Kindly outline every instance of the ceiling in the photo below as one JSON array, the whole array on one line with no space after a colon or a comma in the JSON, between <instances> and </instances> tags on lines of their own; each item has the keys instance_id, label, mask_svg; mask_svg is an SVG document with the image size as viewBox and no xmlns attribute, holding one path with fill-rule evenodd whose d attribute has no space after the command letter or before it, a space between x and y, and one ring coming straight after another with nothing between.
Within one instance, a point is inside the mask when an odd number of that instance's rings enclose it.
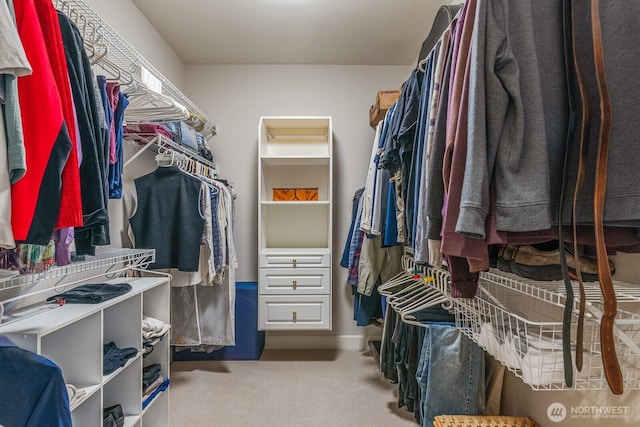
<instances>
[{"instance_id":1,"label":"ceiling","mask_svg":"<svg viewBox=\"0 0 640 427\"><path fill-rule=\"evenodd\" d=\"M347 65L411 65L416 58L442 0L225 0L132 0L182 60L186 64L324 64Z\"/></svg>"}]
</instances>

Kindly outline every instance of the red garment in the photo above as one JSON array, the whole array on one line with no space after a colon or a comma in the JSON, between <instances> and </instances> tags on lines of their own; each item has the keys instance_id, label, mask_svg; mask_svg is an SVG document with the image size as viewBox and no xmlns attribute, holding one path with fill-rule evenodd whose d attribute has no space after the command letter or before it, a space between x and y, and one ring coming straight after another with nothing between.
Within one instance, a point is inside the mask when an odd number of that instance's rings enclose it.
<instances>
[{"instance_id":1,"label":"red garment","mask_svg":"<svg viewBox=\"0 0 640 427\"><path fill-rule=\"evenodd\" d=\"M49 59L61 99L64 118L71 140L72 148L62 174L62 190L60 210L55 228L79 227L83 225L82 207L80 187L80 178L77 151L76 121L70 85L67 65L57 12L50 0L35 0L35 4L43 34L48 42L47 46Z\"/></svg>"},{"instance_id":2,"label":"red garment","mask_svg":"<svg viewBox=\"0 0 640 427\"><path fill-rule=\"evenodd\" d=\"M43 34L33 0L14 0L17 28L28 59L33 69L33 75L18 78L18 91L22 116L27 168L25 176L13 185L11 190L12 204L12 227L16 241L44 245L50 241L59 213L61 197L62 171L67 161L72 145L62 112L62 105L49 60Z\"/></svg>"}]
</instances>

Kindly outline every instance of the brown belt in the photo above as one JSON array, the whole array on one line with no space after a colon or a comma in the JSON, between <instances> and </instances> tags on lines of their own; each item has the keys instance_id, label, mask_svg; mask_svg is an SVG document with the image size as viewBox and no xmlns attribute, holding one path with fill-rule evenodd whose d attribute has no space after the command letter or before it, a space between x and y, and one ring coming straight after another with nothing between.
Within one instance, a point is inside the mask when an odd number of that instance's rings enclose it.
<instances>
[{"instance_id":1,"label":"brown belt","mask_svg":"<svg viewBox=\"0 0 640 427\"><path fill-rule=\"evenodd\" d=\"M579 158L577 178L574 190L572 212L573 240L573 253L575 261L576 271L576 277L579 284L580 293L578 321L576 335L576 366L578 371L581 371L583 366L583 346L584 324L584 315L586 308L586 297L579 259L579 255L577 233L577 206L580 193L583 185L588 157L588 146L591 110L591 106L583 74L579 64L576 45L575 47L576 34L575 30L576 24L572 14L571 26L572 30L574 73L575 80L579 93L580 105L579 118L579 131L577 136L579 143ZM575 4L576 0L572 0Z\"/></svg>"},{"instance_id":2,"label":"brown belt","mask_svg":"<svg viewBox=\"0 0 640 427\"><path fill-rule=\"evenodd\" d=\"M600 0L591 0L591 13L594 61L600 104L600 127L598 141L594 204L594 227L599 280L600 286L603 296L604 309L601 321L600 334L602 357L605 374L609 387L614 394L621 394L623 390L623 379L616 353L613 332L614 321L617 311L617 302L609 267L606 247L604 239L603 218L609 145L612 117L612 106L607 84L600 18Z\"/></svg>"}]
</instances>

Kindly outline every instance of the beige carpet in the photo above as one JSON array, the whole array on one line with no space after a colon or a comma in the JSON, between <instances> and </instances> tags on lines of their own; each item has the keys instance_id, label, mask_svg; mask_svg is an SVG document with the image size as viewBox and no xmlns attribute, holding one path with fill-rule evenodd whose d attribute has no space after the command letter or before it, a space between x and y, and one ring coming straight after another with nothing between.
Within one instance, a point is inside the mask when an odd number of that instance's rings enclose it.
<instances>
[{"instance_id":1,"label":"beige carpet","mask_svg":"<svg viewBox=\"0 0 640 427\"><path fill-rule=\"evenodd\" d=\"M171 427L231 426L282 427L344 426L349 427L388 426L417 426L412 415L403 408L398 409L396 386L381 377L369 352L347 351L285 351L265 350L260 361L218 361L174 362L171 367L170 422Z\"/></svg>"}]
</instances>

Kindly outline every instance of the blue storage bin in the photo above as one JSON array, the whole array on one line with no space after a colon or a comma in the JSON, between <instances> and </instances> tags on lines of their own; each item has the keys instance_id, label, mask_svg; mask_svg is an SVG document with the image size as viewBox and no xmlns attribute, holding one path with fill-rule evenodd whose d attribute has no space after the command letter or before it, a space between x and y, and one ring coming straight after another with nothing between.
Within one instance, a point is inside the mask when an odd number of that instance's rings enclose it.
<instances>
[{"instance_id":1,"label":"blue storage bin","mask_svg":"<svg viewBox=\"0 0 640 427\"><path fill-rule=\"evenodd\" d=\"M209 353L203 352L193 352L189 350L175 351L174 348L173 357L173 361L214 360L256 360L260 358L265 342L265 331L257 331L258 319L257 320L258 312L257 306L258 302L258 287L257 282L236 282L236 289L235 314L235 346L227 346L215 351Z\"/></svg>"}]
</instances>

